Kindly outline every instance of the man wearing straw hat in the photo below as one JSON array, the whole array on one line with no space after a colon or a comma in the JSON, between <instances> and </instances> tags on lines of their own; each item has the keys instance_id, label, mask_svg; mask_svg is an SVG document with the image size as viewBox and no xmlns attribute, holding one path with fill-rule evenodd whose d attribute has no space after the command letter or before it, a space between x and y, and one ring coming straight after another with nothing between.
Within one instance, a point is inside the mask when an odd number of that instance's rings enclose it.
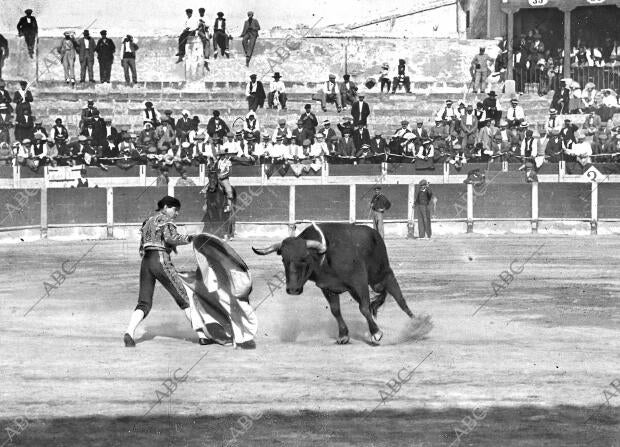
<instances>
[{"instance_id":1,"label":"man wearing straw hat","mask_svg":"<svg viewBox=\"0 0 620 447\"><path fill-rule=\"evenodd\" d=\"M74 87L75 83L75 72L74 68L76 55L76 52L79 46L73 32L69 31L64 31L64 38L58 48L60 54L65 76L65 80L67 84L71 83Z\"/></svg>"}]
</instances>

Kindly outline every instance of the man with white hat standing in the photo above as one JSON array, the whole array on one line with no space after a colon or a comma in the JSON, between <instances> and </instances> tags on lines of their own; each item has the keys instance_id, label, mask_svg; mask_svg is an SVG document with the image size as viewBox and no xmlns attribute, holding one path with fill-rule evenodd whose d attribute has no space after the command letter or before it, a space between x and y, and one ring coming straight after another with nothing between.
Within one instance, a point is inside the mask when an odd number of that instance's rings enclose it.
<instances>
[{"instance_id":1,"label":"man with white hat standing","mask_svg":"<svg viewBox=\"0 0 620 447\"><path fill-rule=\"evenodd\" d=\"M276 109L281 108L286 111L286 107L287 97L285 91L285 86L284 82L280 80L281 76L279 72L275 72L272 77L273 77L274 81L270 82L269 88L270 90L268 96L268 107Z\"/></svg>"},{"instance_id":2,"label":"man with white hat standing","mask_svg":"<svg viewBox=\"0 0 620 447\"><path fill-rule=\"evenodd\" d=\"M472 76L473 89L474 93L483 93L486 89L487 83L487 79L489 75L489 64L493 60L485 52L485 47L479 47L479 54L474 57L471 64L470 72Z\"/></svg>"}]
</instances>

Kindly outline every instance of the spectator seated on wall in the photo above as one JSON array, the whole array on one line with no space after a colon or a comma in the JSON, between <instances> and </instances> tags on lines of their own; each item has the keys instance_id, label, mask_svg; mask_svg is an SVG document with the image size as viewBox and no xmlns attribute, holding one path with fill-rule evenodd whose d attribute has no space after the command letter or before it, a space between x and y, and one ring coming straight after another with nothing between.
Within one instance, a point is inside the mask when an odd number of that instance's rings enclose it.
<instances>
[{"instance_id":1,"label":"spectator seated on wall","mask_svg":"<svg viewBox=\"0 0 620 447\"><path fill-rule=\"evenodd\" d=\"M0 142L0 166L11 166L13 163L13 155L10 144L6 142Z\"/></svg>"}]
</instances>

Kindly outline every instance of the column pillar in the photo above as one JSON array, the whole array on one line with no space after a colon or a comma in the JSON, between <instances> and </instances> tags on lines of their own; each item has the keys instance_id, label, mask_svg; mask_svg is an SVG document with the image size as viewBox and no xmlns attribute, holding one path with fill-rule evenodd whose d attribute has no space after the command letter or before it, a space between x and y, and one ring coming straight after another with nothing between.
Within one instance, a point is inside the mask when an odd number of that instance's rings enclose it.
<instances>
[{"instance_id":1,"label":"column pillar","mask_svg":"<svg viewBox=\"0 0 620 447\"><path fill-rule=\"evenodd\" d=\"M513 48L514 44L514 15L515 11L509 10L508 11L504 11L507 15L507 44L507 56L508 60L507 67L506 80L513 80L514 78L513 74L514 64Z\"/></svg>"},{"instance_id":2,"label":"column pillar","mask_svg":"<svg viewBox=\"0 0 620 447\"><path fill-rule=\"evenodd\" d=\"M564 13L564 53L563 76L565 78L571 78L571 12L573 8L569 6L562 6L558 8Z\"/></svg>"}]
</instances>

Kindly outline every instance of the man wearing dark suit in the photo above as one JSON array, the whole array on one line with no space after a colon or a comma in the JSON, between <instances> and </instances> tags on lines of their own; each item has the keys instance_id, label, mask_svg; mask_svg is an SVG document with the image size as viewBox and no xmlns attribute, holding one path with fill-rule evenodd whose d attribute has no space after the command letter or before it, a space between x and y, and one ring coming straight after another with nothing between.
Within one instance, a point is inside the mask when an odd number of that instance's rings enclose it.
<instances>
[{"instance_id":1,"label":"man wearing dark suit","mask_svg":"<svg viewBox=\"0 0 620 447\"><path fill-rule=\"evenodd\" d=\"M11 115L13 111L11 103L11 99L9 93L5 89L5 85L4 81L0 80L0 140L5 142L10 143L10 139L9 128L12 127L12 119Z\"/></svg>"},{"instance_id":2,"label":"man wearing dark suit","mask_svg":"<svg viewBox=\"0 0 620 447\"><path fill-rule=\"evenodd\" d=\"M38 33L38 25L36 19L32 14L32 9L26 9L25 12L26 16L21 17L17 25L17 28L19 37L24 37L27 45L29 54L31 58L33 58L34 52L34 48Z\"/></svg>"},{"instance_id":3,"label":"man wearing dark suit","mask_svg":"<svg viewBox=\"0 0 620 447\"><path fill-rule=\"evenodd\" d=\"M345 129L343 136L338 143L337 151L337 155L344 157L351 157L355 156L356 150L355 145L353 139L350 134L350 131Z\"/></svg>"},{"instance_id":4,"label":"man wearing dark suit","mask_svg":"<svg viewBox=\"0 0 620 447\"><path fill-rule=\"evenodd\" d=\"M347 117L343 117L343 123L341 124L337 124L337 126L342 135L344 136L344 134L345 130L349 131L349 135L353 133L354 127L352 123L351 122L351 118Z\"/></svg>"},{"instance_id":5,"label":"man wearing dark suit","mask_svg":"<svg viewBox=\"0 0 620 447\"><path fill-rule=\"evenodd\" d=\"M343 77L343 81L340 85L341 103L342 107L352 104L357 100L357 92L358 88L356 84L352 81L350 81L350 75L346 73Z\"/></svg>"},{"instance_id":6,"label":"man wearing dark suit","mask_svg":"<svg viewBox=\"0 0 620 447\"><path fill-rule=\"evenodd\" d=\"M103 147L106 143L106 125L105 121L101 118L98 109L93 114L92 122L94 131L92 137L93 138L92 145L96 147Z\"/></svg>"},{"instance_id":7,"label":"man wearing dark suit","mask_svg":"<svg viewBox=\"0 0 620 447\"><path fill-rule=\"evenodd\" d=\"M2 67L3 69L5 59L8 58L9 54L9 48L7 39L1 34L0 35L0 79L2 79Z\"/></svg>"},{"instance_id":8,"label":"man wearing dark suit","mask_svg":"<svg viewBox=\"0 0 620 447\"><path fill-rule=\"evenodd\" d=\"M220 112L217 110L213 110L213 116L209 120L207 124L207 132L210 138L217 140L220 144L224 142L224 137L230 132L229 128L225 122L220 118Z\"/></svg>"},{"instance_id":9,"label":"man wearing dark suit","mask_svg":"<svg viewBox=\"0 0 620 447\"><path fill-rule=\"evenodd\" d=\"M306 103L305 108L305 113L301 114L299 119L302 123L303 131L303 136L302 140L309 139L314 144L314 136L316 132L316 128L318 125L318 121L315 114L311 112L311 105Z\"/></svg>"},{"instance_id":10,"label":"man wearing dark suit","mask_svg":"<svg viewBox=\"0 0 620 447\"><path fill-rule=\"evenodd\" d=\"M189 132L193 129L194 125L194 120L189 118L189 114L190 114L188 110L182 110L182 116L176 123L176 131L177 137L181 143L187 141L188 141Z\"/></svg>"},{"instance_id":11,"label":"man wearing dark suit","mask_svg":"<svg viewBox=\"0 0 620 447\"><path fill-rule=\"evenodd\" d=\"M228 59L230 56L228 50L228 36L226 30L226 20L223 12L218 12L214 23L213 32L213 40L214 58L217 58L218 52L218 47L222 56L226 55Z\"/></svg>"},{"instance_id":12,"label":"man wearing dark suit","mask_svg":"<svg viewBox=\"0 0 620 447\"><path fill-rule=\"evenodd\" d=\"M374 138L372 138L370 143L371 151L375 155L382 155L387 154L388 150L387 143L380 132L376 132Z\"/></svg>"},{"instance_id":13,"label":"man wearing dark suit","mask_svg":"<svg viewBox=\"0 0 620 447\"><path fill-rule=\"evenodd\" d=\"M324 139L326 143L330 153L334 151L334 144L333 140L337 137L335 130L330 126L330 122L327 118L323 122L324 128L318 132L324 135Z\"/></svg>"},{"instance_id":14,"label":"man wearing dark suit","mask_svg":"<svg viewBox=\"0 0 620 447\"><path fill-rule=\"evenodd\" d=\"M27 139L34 140L34 120L29 103L24 103L16 117L15 134L16 141L20 141Z\"/></svg>"},{"instance_id":15,"label":"man wearing dark suit","mask_svg":"<svg viewBox=\"0 0 620 447\"><path fill-rule=\"evenodd\" d=\"M121 141L120 134L116 128L112 126L112 120L110 119L106 119L105 121L105 125L104 132L106 141L111 141L116 145L120 143ZM107 145L103 145L104 149Z\"/></svg>"},{"instance_id":16,"label":"man wearing dark suit","mask_svg":"<svg viewBox=\"0 0 620 447\"><path fill-rule=\"evenodd\" d=\"M20 104L27 102L32 104L33 100L32 92L28 88L28 82L24 81L20 81L20 89L14 93L13 101L19 109Z\"/></svg>"},{"instance_id":17,"label":"man wearing dark suit","mask_svg":"<svg viewBox=\"0 0 620 447\"><path fill-rule=\"evenodd\" d=\"M85 83L86 71L88 71L89 82L94 83L94 77L93 71L94 61L94 57L96 45L94 39L89 35L89 30L85 30L82 37L78 40L79 52L79 59L81 68L80 75L80 82Z\"/></svg>"},{"instance_id":18,"label":"man wearing dark suit","mask_svg":"<svg viewBox=\"0 0 620 447\"><path fill-rule=\"evenodd\" d=\"M249 67L249 63L252 56L256 41L258 37L258 33L260 29L260 26L257 20L253 18L254 13L252 11L248 11L248 20L245 21L243 30L240 36L242 39L242 43L246 58L246 66Z\"/></svg>"},{"instance_id":19,"label":"man wearing dark suit","mask_svg":"<svg viewBox=\"0 0 620 447\"><path fill-rule=\"evenodd\" d=\"M368 129L364 126L359 125L353 134L354 143L356 150L356 152L361 150L363 144L370 145L370 135Z\"/></svg>"},{"instance_id":20,"label":"man wearing dark suit","mask_svg":"<svg viewBox=\"0 0 620 447\"><path fill-rule=\"evenodd\" d=\"M266 96L265 91L263 85L261 81L257 81L257 75L253 73L250 77L250 82L247 83L246 90L246 98L248 102L248 106L249 110L256 112L259 107L263 109Z\"/></svg>"},{"instance_id":21,"label":"man wearing dark suit","mask_svg":"<svg viewBox=\"0 0 620 447\"><path fill-rule=\"evenodd\" d=\"M353 102L351 109L351 113L353 120L353 126L362 125L367 126L367 119L370 114L370 108L368 104L364 100L365 96L361 93L358 98L360 100Z\"/></svg>"},{"instance_id":22,"label":"man wearing dark suit","mask_svg":"<svg viewBox=\"0 0 620 447\"><path fill-rule=\"evenodd\" d=\"M113 41L107 38L107 31L103 29L100 33L102 37L97 43L95 50L97 52L100 71L100 79L101 83L110 83L110 79L115 50L115 45Z\"/></svg>"}]
</instances>

